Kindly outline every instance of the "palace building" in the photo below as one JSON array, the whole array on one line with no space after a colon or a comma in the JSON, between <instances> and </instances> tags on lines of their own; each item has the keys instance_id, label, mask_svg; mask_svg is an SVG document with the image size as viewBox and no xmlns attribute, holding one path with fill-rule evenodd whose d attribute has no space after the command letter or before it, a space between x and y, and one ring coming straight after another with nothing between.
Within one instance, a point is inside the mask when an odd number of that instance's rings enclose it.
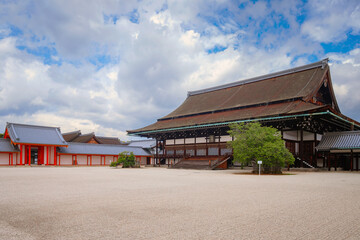
<instances>
[{"instance_id":1,"label":"palace building","mask_svg":"<svg viewBox=\"0 0 360 240\"><path fill-rule=\"evenodd\" d=\"M232 150L228 148L227 142L232 140L228 133L230 123L257 121L266 126L272 126L280 130L286 146L296 158L295 166L322 167L330 167L333 163L325 159L326 157L323 153L319 153L316 148L325 133L332 132L360 130L360 123L342 114L336 100L331 79L330 68L328 64L328 58L318 62L270 74L219 86L190 92L185 100L177 109L148 126L134 130L129 130L127 134L156 139L156 145L162 150L155 153L157 163L175 164L174 166L188 167L226 168L231 161Z\"/></svg>"},{"instance_id":2,"label":"palace building","mask_svg":"<svg viewBox=\"0 0 360 240\"><path fill-rule=\"evenodd\" d=\"M96 137L93 133L85 135L85 137L78 132L76 138L65 141L65 138L71 134L64 134L65 137L61 134L60 128L52 127L30 125L11 123L7 123L5 131L4 138L0 138L0 165L8 165L12 166L21 165L34 165L73 166L99 166L110 165L111 161L116 161L119 153L126 151L134 153L136 160L139 164L145 164L151 162L153 157L152 153L142 147L134 146L121 145L119 140L116 138ZM78 141L71 142L77 139Z\"/></svg>"}]
</instances>

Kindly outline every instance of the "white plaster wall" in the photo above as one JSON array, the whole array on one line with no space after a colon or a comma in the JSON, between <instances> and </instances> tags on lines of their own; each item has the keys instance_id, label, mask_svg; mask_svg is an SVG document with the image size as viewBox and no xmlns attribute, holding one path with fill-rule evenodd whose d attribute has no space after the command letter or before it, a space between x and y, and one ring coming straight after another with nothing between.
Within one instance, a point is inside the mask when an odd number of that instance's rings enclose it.
<instances>
[{"instance_id":1,"label":"white plaster wall","mask_svg":"<svg viewBox=\"0 0 360 240\"><path fill-rule=\"evenodd\" d=\"M174 145L174 139L169 139L167 140L166 141L166 145Z\"/></svg>"},{"instance_id":2,"label":"white plaster wall","mask_svg":"<svg viewBox=\"0 0 360 240\"><path fill-rule=\"evenodd\" d=\"M183 138L181 139L177 139L175 140L175 144L184 144L184 139Z\"/></svg>"},{"instance_id":3,"label":"white plaster wall","mask_svg":"<svg viewBox=\"0 0 360 240\"><path fill-rule=\"evenodd\" d=\"M25 152L25 146L21 146L20 148L19 146L19 151L21 149L22 154L20 154L20 151L17 158L17 164L20 164L20 159L22 155L22 164L24 164Z\"/></svg>"},{"instance_id":4,"label":"white plaster wall","mask_svg":"<svg viewBox=\"0 0 360 240\"><path fill-rule=\"evenodd\" d=\"M283 138L287 140L300 141L301 139L301 134L300 130L298 131L284 131L283 134ZM314 139L314 133L309 132L305 131L303 131L303 140L306 141L313 141ZM317 134L317 138L322 135Z\"/></svg>"},{"instance_id":5,"label":"white plaster wall","mask_svg":"<svg viewBox=\"0 0 360 240\"><path fill-rule=\"evenodd\" d=\"M60 155L60 165L72 165L72 155ZM46 163L46 160L45 161Z\"/></svg>"},{"instance_id":6,"label":"white plaster wall","mask_svg":"<svg viewBox=\"0 0 360 240\"><path fill-rule=\"evenodd\" d=\"M0 165L9 165L9 153L0 153Z\"/></svg>"},{"instance_id":7,"label":"white plaster wall","mask_svg":"<svg viewBox=\"0 0 360 240\"><path fill-rule=\"evenodd\" d=\"M113 156L105 156L105 165L110 165L113 160Z\"/></svg>"},{"instance_id":8,"label":"white plaster wall","mask_svg":"<svg viewBox=\"0 0 360 240\"><path fill-rule=\"evenodd\" d=\"M77 155L77 161L78 165L87 165L87 156L85 155Z\"/></svg>"},{"instance_id":9,"label":"white plaster wall","mask_svg":"<svg viewBox=\"0 0 360 240\"><path fill-rule=\"evenodd\" d=\"M14 165L18 165L20 161L20 153L19 152L15 154L14 157Z\"/></svg>"},{"instance_id":10,"label":"white plaster wall","mask_svg":"<svg viewBox=\"0 0 360 240\"><path fill-rule=\"evenodd\" d=\"M200 137L196 138L196 143L206 143L206 138L204 137Z\"/></svg>"},{"instance_id":11,"label":"white plaster wall","mask_svg":"<svg viewBox=\"0 0 360 240\"><path fill-rule=\"evenodd\" d=\"M46 164L47 162L47 156L49 160L48 161L48 162L49 165L54 164L54 148L56 148L52 146L50 147L46 147L45 145L44 150L44 164Z\"/></svg>"},{"instance_id":12,"label":"white plaster wall","mask_svg":"<svg viewBox=\"0 0 360 240\"><path fill-rule=\"evenodd\" d=\"M195 138L186 138L185 141L186 144L190 144L195 143Z\"/></svg>"},{"instance_id":13,"label":"white plaster wall","mask_svg":"<svg viewBox=\"0 0 360 240\"><path fill-rule=\"evenodd\" d=\"M92 165L100 165L100 156L94 156L93 154L92 159Z\"/></svg>"},{"instance_id":14,"label":"white plaster wall","mask_svg":"<svg viewBox=\"0 0 360 240\"><path fill-rule=\"evenodd\" d=\"M225 142L232 141L232 137L229 135L225 135L227 136L221 136L220 141L221 142Z\"/></svg>"},{"instance_id":15,"label":"white plaster wall","mask_svg":"<svg viewBox=\"0 0 360 240\"><path fill-rule=\"evenodd\" d=\"M54 164L54 148L56 147L52 146L50 147L49 148L49 164Z\"/></svg>"}]
</instances>

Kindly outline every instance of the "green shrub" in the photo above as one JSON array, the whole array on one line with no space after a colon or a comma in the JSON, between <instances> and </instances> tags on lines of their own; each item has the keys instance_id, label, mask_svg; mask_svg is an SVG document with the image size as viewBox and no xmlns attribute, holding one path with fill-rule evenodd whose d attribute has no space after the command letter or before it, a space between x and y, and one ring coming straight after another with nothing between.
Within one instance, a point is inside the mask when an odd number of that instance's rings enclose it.
<instances>
[{"instance_id":1,"label":"green shrub","mask_svg":"<svg viewBox=\"0 0 360 240\"><path fill-rule=\"evenodd\" d=\"M125 168L134 167L135 165L135 157L133 153L134 152L130 152L124 151L125 152L120 153L117 161L110 164L111 167L115 167L122 164L122 167Z\"/></svg>"},{"instance_id":2,"label":"green shrub","mask_svg":"<svg viewBox=\"0 0 360 240\"><path fill-rule=\"evenodd\" d=\"M233 138L234 140L229 142L233 149L234 155L234 161L241 163L243 165L247 165L252 163L254 167L254 171L258 171L257 161L262 160L264 172L274 173L276 174L281 173L281 168L286 165L294 163L294 157L285 146L284 140L281 139L281 135L279 131L272 127L266 127L257 122L244 124L244 123L231 124L229 133Z\"/></svg>"}]
</instances>

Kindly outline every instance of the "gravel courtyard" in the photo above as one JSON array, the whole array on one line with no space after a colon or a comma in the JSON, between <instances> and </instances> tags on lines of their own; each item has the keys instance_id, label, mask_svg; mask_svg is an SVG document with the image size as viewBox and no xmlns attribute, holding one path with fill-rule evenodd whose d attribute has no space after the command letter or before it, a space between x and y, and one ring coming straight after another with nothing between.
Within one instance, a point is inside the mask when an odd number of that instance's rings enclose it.
<instances>
[{"instance_id":1,"label":"gravel courtyard","mask_svg":"<svg viewBox=\"0 0 360 240\"><path fill-rule=\"evenodd\" d=\"M176 170L162 168L112 169L108 167L1 167L0 172L0 239L7 239L360 239L360 173L345 172L293 173L296 175L263 176L236 174L239 170L218 171Z\"/></svg>"}]
</instances>

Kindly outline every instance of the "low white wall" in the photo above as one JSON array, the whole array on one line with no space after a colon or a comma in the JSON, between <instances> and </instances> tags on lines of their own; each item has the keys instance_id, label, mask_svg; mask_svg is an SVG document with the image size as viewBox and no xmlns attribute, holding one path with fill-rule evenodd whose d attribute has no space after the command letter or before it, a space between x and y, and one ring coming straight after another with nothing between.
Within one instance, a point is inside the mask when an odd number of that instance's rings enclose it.
<instances>
[{"instance_id":1,"label":"low white wall","mask_svg":"<svg viewBox=\"0 0 360 240\"><path fill-rule=\"evenodd\" d=\"M92 165L100 165L100 156L92 156Z\"/></svg>"},{"instance_id":2,"label":"low white wall","mask_svg":"<svg viewBox=\"0 0 360 240\"><path fill-rule=\"evenodd\" d=\"M9 153L0 153L0 165L9 165Z\"/></svg>"},{"instance_id":3,"label":"low white wall","mask_svg":"<svg viewBox=\"0 0 360 240\"><path fill-rule=\"evenodd\" d=\"M60 155L60 165L72 165L72 155Z\"/></svg>"},{"instance_id":4,"label":"low white wall","mask_svg":"<svg viewBox=\"0 0 360 240\"><path fill-rule=\"evenodd\" d=\"M105 165L110 165L111 163L112 161L113 163L114 157L112 156L105 156Z\"/></svg>"},{"instance_id":5,"label":"low white wall","mask_svg":"<svg viewBox=\"0 0 360 240\"><path fill-rule=\"evenodd\" d=\"M87 165L87 156L85 155L77 155L77 164L80 165Z\"/></svg>"}]
</instances>

